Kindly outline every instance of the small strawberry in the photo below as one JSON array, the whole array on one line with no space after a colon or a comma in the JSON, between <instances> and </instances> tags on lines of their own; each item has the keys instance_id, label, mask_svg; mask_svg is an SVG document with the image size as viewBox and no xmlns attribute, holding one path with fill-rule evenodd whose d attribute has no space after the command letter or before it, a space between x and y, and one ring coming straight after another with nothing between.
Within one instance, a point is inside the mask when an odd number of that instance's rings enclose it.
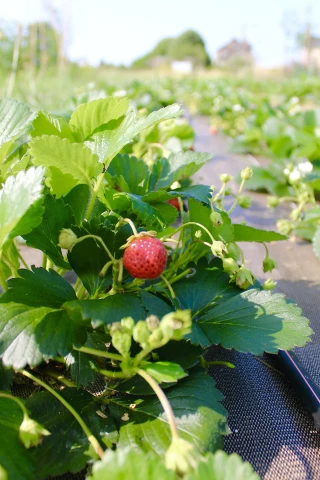
<instances>
[{"instance_id":1,"label":"small strawberry","mask_svg":"<svg viewBox=\"0 0 320 480\"><path fill-rule=\"evenodd\" d=\"M211 125L209 131L210 129L210 134L212 135L216 135L218 133L218 129L217 128L215 125Z\"/></svg>"},{"instance_id":2,"label":"small strawberry","mask_svg":"<svg viewBox=\"0 0 320 480\"><path fill-rule=\"evenodd\" d=\"M143 279L153 279L159 277L164 270L166 265L167 255L166 249L160 240L154 237L148 235L144 235L134 239L125 250L123 258L124 266L133 277Z\"/></svg>"},{"instance_id":3,"label":"small strawberry","mask_svg":"<svg viewBox=\"0 0 320 480\"><path fill-rule=\"evenodd\" d=\"M180 205L178 199L179 198L173 198L168 201L168 203L178 210L179 213L180 211Z\"/></svg>"}]
</instances>

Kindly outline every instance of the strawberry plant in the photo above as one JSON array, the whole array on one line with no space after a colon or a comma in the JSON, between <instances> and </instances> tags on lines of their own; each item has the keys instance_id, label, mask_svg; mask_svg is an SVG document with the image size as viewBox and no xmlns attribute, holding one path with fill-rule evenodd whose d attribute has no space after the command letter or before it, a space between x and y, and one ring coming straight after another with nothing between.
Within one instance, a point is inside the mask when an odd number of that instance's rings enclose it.
<instances>
[{"instance_id":1,"label":"strawberry plant","mask_svg":"<svg viewBox=\"0 0 320 480\"><path fill-rule=\"evenodd\" d=\"M221 394L207 373L206 351L213 343L256 355L306 345L312 332L297 306L280 294L272 294L270 281L262 288L245 266L243 254L236 242L251 241L265 243L285 239L284 235L233 223L231 217L235 205L244 201L240 192L253 173L247 168L241 174L242 184L229 211L223 206L230 176L221 175L221 188L216 192L207 185L191 185L189 179L212 156L206 153L173 151L166 156L153 156L145 159L126 153L142 132L182 114L180 106L172 105L141 117L130 107L126 98L109 97L78 106L69 121L43 112L33 113L27 106L10 99L0 102L0 159L1 165L0 218L1 285L3 292L0 297L0 350L1 364L0 421L2 432L0 443L0 465L2 477L16 480L39 479L87 469L87 479L98 480L110 476L114 479L184 478L189 480L213 477L228 478L258 479L251 467L235 455L228 456L220 450L228 430ZM43 255L42 267L30 266L19 250L21 237L30 249L40 250ZM187 212L170 204L173 199L188 203ZM263 265L271 271L274 263L267 254Z\"/></svg>"}]
</instances>

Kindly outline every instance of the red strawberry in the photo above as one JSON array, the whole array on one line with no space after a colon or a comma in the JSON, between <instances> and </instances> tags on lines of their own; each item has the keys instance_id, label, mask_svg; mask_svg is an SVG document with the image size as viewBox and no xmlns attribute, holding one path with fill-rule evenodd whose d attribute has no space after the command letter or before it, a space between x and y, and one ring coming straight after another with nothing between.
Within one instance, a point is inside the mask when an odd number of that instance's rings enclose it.
<instances>
[{"instance_id":1,"label":"red strawberry","mask_svg":"<svg viewBox=\"0 0 320 480\"><path fill-rule=\"evenodd\" d=\"M218 130L216 126L215 125L211 125L210 128L210 132L212 135L216 135L218 132Z\"/></svg>"},{"instance_id":2,"label":"red strawberry","mask_svg":"<svg viewBox=\"0 0 320 480\"><path fill-rule=\"evenodd\" d=\"M157 238L146 235L134 239L125 250L123 260L124 266L134 278L149 279L157 278L165 269L167 257L167 252L161 241Z\"/></svg>"},{"instance_id":3,"label":"red strawberry","mask_svg":"<svg viewBox=\"0 0 320 480\"><path fill-rule=\"evenodd\" d=\"M180 212L180 206L179 202L177 198L172 198L174 199L171 199L167 202L175 208Z\"/></svg>"}]
</instances>

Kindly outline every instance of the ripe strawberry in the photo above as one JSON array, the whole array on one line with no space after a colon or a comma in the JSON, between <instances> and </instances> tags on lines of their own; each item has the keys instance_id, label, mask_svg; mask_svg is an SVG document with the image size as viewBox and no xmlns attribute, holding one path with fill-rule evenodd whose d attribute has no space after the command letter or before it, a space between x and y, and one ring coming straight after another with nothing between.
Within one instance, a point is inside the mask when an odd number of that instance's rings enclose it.
<instances>
[{"instance_id":1,"label":"ripe strawberry","mask_svg":"<svg viewBox=\"0 0 320 480\"><path fill-rule=\"evenodd\" d=\"M179 202L177 198L173 198L168 201L168 203L178 210L179 213L180 211L180 206Z\"/></svg>"},{"instance_id":2,"label":"ripe strawberry","mask_svg":"<svg viewBox=\"0 0 320 480\"><path fill-rule=\"evenodd\" d=\"M216 135L218 132L218 130L216 126L215 125L211 125L210 127L210 131L211 135Z\"/></svg>"},{"instance_id":3,"label":"ripe strawberry","mask_svg":"<svg viewBox=\"0 0 320 480\"><path fill-rule=\"evenodd\" d=\"M144 279L153 279L159 277L164 270L166 265L167 253L165 248L160 240L150 236L147 235L135 238L125 250L123 260L124 266L133 277Z\"/></svg>"}]
</instances>

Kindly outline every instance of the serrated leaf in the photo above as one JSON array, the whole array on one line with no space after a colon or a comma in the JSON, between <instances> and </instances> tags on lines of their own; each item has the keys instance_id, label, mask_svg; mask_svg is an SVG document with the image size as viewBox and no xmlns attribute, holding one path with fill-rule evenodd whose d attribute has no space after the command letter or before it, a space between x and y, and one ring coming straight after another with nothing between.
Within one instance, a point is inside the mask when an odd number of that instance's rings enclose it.
<instances>
[{"instance_id":1,"label":"serrated leaf","mask_svg":"<svg viewBox=\"0 0 320 480\"><path fill-rule=\"evenodd\" d=\"M262 352L275 353L280 349L289 350L296 346L300 347L305 346L313 332L308 325L308 320L301 316L301 309L291 302L287 302L283 294L271 294L271 292L252 289L235 296L215 306L198 318L197 325L207 337L207 346L211 343L220 344L226 348L233 348L242 352L250 352L259 356Z\"/></svg>"},{"instance_id":2,"label":"serrated leaf","mask_svg":"<svg viewBox=\"0 0 320 480\"><path fill-rule=\"evenodd\" d=\"M147 165L143 160L138 160L135 156L121 155L117 155L111 162L106 172L106 176L109 186L117 190L122 178L126 183L128 190L121 190L132 194L142 195L145 191L148 184L149 171Z\"/></svg>"},{"instance_id":3,"label":"serrated leaf","mask_svg":"<svg viewBox=\"0 0 320 480\"><path fill-rule=\"evenodd\" d=\"M82 131L85 138L89 137L91 135L99 128L107 125L110 121L118 119L126 114L129 104L128 98L111 97L107 97L102 99L94 100L88 103L80 105L72 115L70 121L70 123Z\"/></svg>"},{"instance_id":4,"label":"serrated leaf","mask_svg":"<svg viewBox=\"0 0 320 480\"><path fill-rule=\"evenodd\" d=\"M110 476L110 472L112 472L112 480L175 480L176 476L175 472L167 470L166 469L163 463L159 462L159 458L157 456L127 448L129 449L121 449L114 451L108 450L104 455L103 460L95 463L93 467L92 473L88 478L88 480L104 480Z\"/></svg>"},{"instance_id":5,"label":"serrated leaf","mask_svg":"<svg viewBox=\"0 0 320 480\"><path fill-rule=\"evenodd\" d=\"M234 242L271 242L276 241L287 240L287 236L278 233L273 231L262 230L258 229L245 225L237 224L233 224L234 230Z\"/></svg>"},{"instance_id":6,"label":"serrated leaf","mask_svg":"<svg viewBox=\"0 0 320 480\"><path fill-rule=\"evenodd\" d=\"M70 375L72 380L76 383L77 387L87 387L89 383L94 381L95 378L94 365L92 358L92 356L85 353L74 350L65 357L66 363L69 368Z\"/></svg>"},{"instance_id":7,"label":"serrated leaf","mask_svg":"<svg viewBox=\"0 0 320 480\"><path fill-rule=\"evenodd\" d=\"M141 305L141 301L136 294L127 293L125 294L118 294L112 295L101 300L78 300L65 303L64 306L69 316L76 321L88 325L92 324L93 328L96 328L102 325L107 325L114 322L118 322L123 318L130 316L137 320L144 319L146 316L146 310Z\"/></svg>"},{"instance_id":8,"label":"serrated leaf","mask_svg":"<svg viewBox=\"0 0 320 480\"><path fill-rule=\"evenodd\" d=\"M195 471L186 476L185 480L232 480L260 480L259 475L255 473L251 465L247 462L243 462L240 456L234 453L230 455L222 451L219 451L214 454L209 454L204 461L199 462Z\"/></svg>"},{"instance_id":9,"label":"serrated leaf","mask_svg":"<svg viewBox=\"0 0 320 480\"><path fill-rule=\"evenodd\" d=\"M74 222L74 218L70 207L62 200L48 195L43 202L44 212L41 224L33 230L30 234L24 235L27 245L40 250L46 254L55 265L66 269L70 269L70 265L64 259L61 252L61 248L58 246L60 231L64 228L69 228Z\"/></svg>"},{"instance_id":10,"label":"serrated leaf","mask_svg":"<svg viewBox=\"0 0 320 480\"><path fill-rule=\"evenodd\" d=\"M189 376L181 380L178 384L166 389L166 394L174 413L179 434L183 438L196 445L200 451L213 451L221 445L221 435L228 433L225 420L226 411L219 402L223 399L222 395L215 387L213 380L200 369L194 369ZM161 456L170 445L171 437L168 421L160 403L155 397L147 396L142 399L131 396L127 399L119 398L112 398L109 405L111 413L119 417L120 427L119 448L131 447L134 443L136 448L147 452L152 451ZM129 407L135 403L134 409Z\"/></svg>"},{"instance_id":11,"label":"serrated leaf","mask_svg":"<svg viewBox=\"0 0 320 480\"><path fill-rule=\"evenodd\" d=\"M94 154L86 147L81 144L76 143L72 143L66 138L62 139L57 136L44 135L33 139L30 144L30 154L34 157L32 161L36 165L41 165L52 169L56 169L64 174L60 178L62 184L57 192L52 181L52 172L49 173L49 180L54 193L60 195L65 195L77 184L85 184L91 187L91 180L98 175L102 170L101 166L98 161L98 157ZM63 181L66 174L66 182Z\"/></svg>"},{"instance_id":12,"label":"serrated leaf","mask_svg":"<svg viewBox=\"0 0 320 480\"><path fill-rule=\"evenodd\" d=\"M115 130L111 131L110 135L106 137L108 141L108 146L105 152L105 159L109 162L114 158L116 154L120 152L123 147L132 141L135 136L145 129L162 121L179 116L182 112L181 108L178 104L174 104L153 112L146 117L138 118L137 113L133 110L128 112L120 126Z\"/></svg>"},{"instance_id":13,"label":"serrated leaf","mask_svg":"<svg viewBox=\"0 0 320 480\"><path fill-rule=\"evenodd\" d=\"M50 431L51 435L44 438L41 444L33 452L37 467L37 479L41 480L51 476L60 475L67 472L75 473L83 469L92 456L87 438L81 427L71 413L57 399L47 392L39 392L27 400L26 404L33 418ZM115 442L117 437L116 428L110 416L103 418L97 414L99 405L95 398L85 392L70 388L58 392L79 414L101 444L105 441Z\"/></svg>"},{"instance_id":14,"label":"serrated leaf","mask_svg":"<svg viewBox=\"0 0 320 480\"><path fill-rule=\"evenodd\" d=\"M220 301L225 301L229 298L240 293L242 291L232 283L231 284L229 275L223 271L221 259L215 259L209 264L203 259L196 265L191 265L196 271L194 275L179 281L174 285L174 290L179 303L183 309L190 309L194 315L205 308Z\"/></svg>"},{"instance_id":15,"label":"serrated leaf","mask_svg":"<svg viewBox=\"0 0 320 480\"><path fill-rule=\"evenodd\" d=\"M313 248L313 250L315 254L319 259L320 257L320 226L319 226L312 240Z\"/></svg>"},{"instance_id":16,"label":"serrated leaf","mask_svg":"<svg viewBox=\"0 0 320 480\"><path fill-rule=\"evenodd\" d=\"M75 141L72 131L67 121L62 118L51 115L45 111L40 111L35 119L32 124L33 128L30 135L34 138L35 137L45 135L53 135L58 136L62 138L67 138L71 141Z\"/></svg>"},{"instance_id":17,"label":"serrated leaf","mask_svg":"<svg viewBox=\"0 0 320 480\"><path fill-rule=\"evenodd\" d=\"M163 161L161 160L159 164L154 166L150 180L150 190L157 190L163 188L165 189L169 187L176 181L178 181L182 178L188 178L198 171L206 162L212 158L212 155L208 153L203 153L188 151L186 152L171 153L167 160L167 164L165 169L161 168L158 168L160 164L162 165Z\"/></svg>"},{"instance_id":18,"label":"serrated leaf","mask_svg":"<svg viewBox=\"0 0 320 480\"><path fill-rule=\"evenodd\" d=\"M54 308L60 308L63 303L77 299L76 295L71 285L62 277L58 273L51 269L48 271L41 267L37 268L32 266L32 270L20 269L18 271L20 278L13 278L8 281L8 291L3 294L0 298L0 303L14 302L34 307L44 306Z\"/></svg>"},{"instance_id":19,"label":"serrated leaf","mask_svg":"<svg viewBox=\"0 0 320 480\"><path fill-rule=\"evenodd\" d=\"M214 226L212 221L210 217L211 213L211 209L207 206L201 203L194 199L190 198L188 202L189 211L190 217L190 221L200 223L210 231L213 236L215 240L220 240L220 236L225 242L232 242L234 238L234 229L230 219L226 212L220 212L223 220L223 224L218 226ZM200 229L202 233L201 240L211 242L211 241L207 233L203 231L200 227L194 226L191 228L193 237L195 238L195 232Z\"/></svg>"},{"instance_id":20,"label":"serrated leaf","mask_svg":"<svg viewBox=\"0 0 320 480\"><path fill-rule=\"evenodd\" d=\"M35 117L37 113L30 110L29 106L18 101L13 99L2 99L0 102L0 146L9 141L21 132L25 128L30 124Z\"/></svg>"},{"instance_id":21,"label":"serrated leaf","mask_svg":"<svg viewBox=\"0 0 320 480\"><path fill-rule=\"evenodd\" d=\"M23 420L23 414L21 408L12 400L4 398L0 398L0 427L1 431L0 440L0 465L7 471L8 479L19 480L34 480L36 473L36 463L34 460L30 451L24 448L19 438L19 428Z\"/></svg>"},{"instance_id":22,"label":"serrated leaf","mask_svg":"<svg viewBox=\"0 0 320 480\"><path fill-rule=\"evenodd\" d=\"M47 360L58 355L66 356L71 350L73 345L80 347L86 342L86 330L69 319L64 311L60 310L56 310L46 307L35 308L15 303L0 304L0 355L5 366L11 366L15 369L19 369L24 368L27 364L31 366L35 366L41 363L43 359Z\"/></svg>"},{"instance_id":23,"label":"serrated leaf","mask_svg":"<svg viewBox=\"0 0 320 480\"><path fill-rule=\"evenodd\" d=\"M110 471L112 471L112 480L123 480L127 479L134 480L175 480L176 478L175 472L166 469L163 463L159 462L159 458L151 453L147 454L134 450L130 450L129 448L113 451L107 451L104 456L103 460L94 464L92 473L87 480L105 480L109 475ZM128 472L130 472L130 477L128 477Z\"/></svg>"},{"instance_id":24,"label":"serrated leaf","mask_svg":"<svg viewBox=\"0 0 320 480\"><path fill-rule=\"evenodd\" d=\"M41 218L43 211L40 202L42 191L42 181L44 172L42 168L35 168L33 167L25 172L21 170L16 177L11 176L7 179L0 192L0 248L4 245L7 240L11 237L28 233L41 222Z\"/></svg>"},{"instance_id":25,"label":"serrated leaf","mask_svg":"<svg viewBox=\"0 0 320 480\"><path fill-rule=\"evenodd\" d=\"M128 193L117 193L113 195L113 207L117 210L121 212L131 210L146 227L148 229L156 228L157 229L161 229L167 224L166 219L162 217L160 211L155 208L148 203L143 201L140 196Z\"/></svg>"}]
</instances>

